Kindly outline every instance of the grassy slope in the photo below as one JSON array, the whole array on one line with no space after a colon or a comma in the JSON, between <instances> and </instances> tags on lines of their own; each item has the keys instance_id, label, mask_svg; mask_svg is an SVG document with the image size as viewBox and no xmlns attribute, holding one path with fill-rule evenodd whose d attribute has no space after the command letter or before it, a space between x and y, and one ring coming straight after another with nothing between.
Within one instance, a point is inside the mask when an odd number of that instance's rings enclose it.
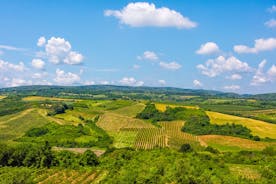
<instances>
[{"instance_id":1,"label":"grassy slope","mask_svg":"<svg viewBox=\"0 0 276 184\"><path fill-rule=\"evenodd\" d=\"M200 107L196 106L189 106L175 105L171 104L159 103L155 103L156 109L162 112L164 112L165 111L167 106L172 107L170 108L181 107L193 109L197 109Z\"/></svg>"},{"instance_id":2,"label":"grassy slope","mask_svg":"<svg viewBox=\"0 0 276 184\"><path fill-rule=\"evenodd\" d=\"M0 140L3 141L11 141L22 136L28 130L35 127L40 127L48 123L49 123L49 121L38 113L36 109L29 109L19 113L15 116L8 116L8 119L5 119L5 117L1 117L0 121Z\"/></svg>"},{"instance_id":3,"label":"grassy slope","mask_svg":"<svg viewBox=\"0 0 276 184\"><path fill-rule=\"evenodd\" d=\"M244 126L245 126L251 130L253 135L256 135L262 138L268 137L271 138L276 139L276 126L275 124L267 123L263 121L256 120L248 118L246 118L230 115L219 113L215 112L207 111L208 116L210 117L211 123L216 124L224 124L229 123L240 124Z\"/></svg>"}]
</instances>

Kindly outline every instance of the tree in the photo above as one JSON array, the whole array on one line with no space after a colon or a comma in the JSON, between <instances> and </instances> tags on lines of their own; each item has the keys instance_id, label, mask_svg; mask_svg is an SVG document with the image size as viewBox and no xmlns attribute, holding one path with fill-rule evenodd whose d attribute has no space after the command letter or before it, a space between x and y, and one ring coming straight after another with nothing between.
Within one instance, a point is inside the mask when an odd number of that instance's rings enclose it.
<instances>
[{"instance_id":1,"label":"tree","mask_svg":"<svg viewBox=\"0 0 276 184\"><path fill-rule=\"evenodd\" d=\"M86 151L81 155L80 160L80 165L85 166L95 166L99 164L99 163L98 159L95 153L89 150Z\"/></svg>"}]
</instances>

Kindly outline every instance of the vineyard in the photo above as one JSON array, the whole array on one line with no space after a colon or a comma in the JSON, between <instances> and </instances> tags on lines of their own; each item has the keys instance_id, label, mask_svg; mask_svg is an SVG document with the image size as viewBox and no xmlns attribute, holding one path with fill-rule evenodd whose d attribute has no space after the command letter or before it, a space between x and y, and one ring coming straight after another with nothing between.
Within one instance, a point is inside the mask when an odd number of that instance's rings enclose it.
<instances>
[{"instance_id":1,"label":"vineyard","mask_svg":"<svg viewBox=\"0 0 276 184\"><path fill-rule=\"evenodd\" d=\"M35 173L36 176L34 180L35 183L44 184L49 184L53 183L66 184L70 183L73 184L77 184L81 183L84 184L97 183L102 179L101 177L105 174L104 172L80 170L70 170L68 169L64 170L50 169L40 170Z\"/></svg>"}]
</instances>

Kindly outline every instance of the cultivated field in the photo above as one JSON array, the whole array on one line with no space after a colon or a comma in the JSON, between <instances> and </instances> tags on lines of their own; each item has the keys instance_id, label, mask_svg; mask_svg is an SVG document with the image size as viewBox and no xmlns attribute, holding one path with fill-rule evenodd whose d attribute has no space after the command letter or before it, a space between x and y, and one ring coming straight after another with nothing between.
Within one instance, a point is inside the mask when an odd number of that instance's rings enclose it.
<instances>
[{"instance_id":1,"label":"cultivated field","mask_svg":"<svg viewBox=\"0 0 276 184\"><path fill-rule=\"evenodd\" d=\"M165 111L167 107L175 108L178 107L182 107L192 109L199 109L199 107L197 106L189 106L177 105L169 104L159 103L155 103L155 105L156 109L162 112L163 112Z\"/></svg>"},{"instance_id":2,"label":"cultivated field","mask_svg":"<svg viewBox=\"0 0 276 184\"><path fill-rule=\"evenodd\" d=\"M80 100L70 99L62 98L50 97L34 96L30 96L22 98L23 101L47 101L45 100L54 101L78 101Z\"/></svg>"},{"instance_id":3,"label":"cultivated field","mask_svg":"<svg viewBox=\"0 0 276 184\"><path fill-rule=\"evenodd\" d=\"M211 146L221 151L231 151L250 150L261 150L268 146L272 146L276 147L276 143L262 142L258 141L254 141L247 139L240 138L236 137L219 135L201 135L203 136L198 136L200 140L201 140L210 146Z\"/></svg>"},{"instance_id":4,"label":"cultivated field","mask_svg":"<svg viewBox=\"0 0 276 184\"><path fill-rule=\"evenodd\" d=\"M207 111L208 116L210 117L211 123L216 124L220 124L218 125L229 123L240 124L244 126L245 126L251 130L253 135L256 135L262 138L268 137L271 138L276 139L276 124L273 124L258 120L250 119L251 118L246 118L230 115L219 113L215 112Z\"/></svg>"}]
</instances>

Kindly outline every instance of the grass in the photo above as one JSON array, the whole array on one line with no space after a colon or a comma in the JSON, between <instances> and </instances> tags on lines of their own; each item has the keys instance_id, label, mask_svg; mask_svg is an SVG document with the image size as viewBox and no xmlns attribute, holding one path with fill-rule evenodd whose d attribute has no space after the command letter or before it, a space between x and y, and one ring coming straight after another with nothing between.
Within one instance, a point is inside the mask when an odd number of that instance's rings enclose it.
<instances>
[{"instance_id":1,"label":"grass","mask_svg":"<svg viewBox=\"0 0 276 184\"><path fill-rule=\"evenodd\" d=\"M210 122L214 124L220 124L218 125L229 123L240 124L247 127L248 128L252 131L252 134L258 136L262 138L268 137L274 139L276 139L276 124L273 124L262 121L246 118L230 115L214 112L208 111L206 112L210 119Z\"/></svg>"},{"instance_id":2,"label":"grass","mask_svg":"<svg viewBox=\"0 0 276 184\"><path fill-rule=\"evenodd\" d=\"M276 143L262 142L258 141L254 141L246 139L236 137L219 135L202 135L204 136L199 136L200 139L208 145L213 147L221 151L232 151L251 150L261 150L268 146L275 146L276 148Z\"/></svg>"},{"instance_id":3,"label":"grass","mask_svg":"<svg viewBox=\"0 0 276 184\"><path fill-rule=\"evenodd\" d=\"M102 115L97 123L97 125L108 132L110 132L114 133L118 132L122 129L131 128L149 128L154 127L152 124L144 122L143 120L133 118L117 114L110 112L108 112Z\"/></svg>"},{"instance_id":4,"label":"grass","mask_svg":"<svg viewBox=\"0 0 276 184\"><path fill-rule=\"evenodd\" d=\"M0 122L0 141L9 141L9 142L24 135L26 131L32 128L45 126L49 121L38 113L36 109L29 109L27 110L17 114L16 116L9 116L10 118L6 120L2 116L1 120L5 120Z\"/></svg>"},{"instance_id":5,"label":"grass","mask_svg":"<svg viewBox=\"0 0 276 184\"><path fill-rule=\"evenodd\" d=\"M190 106L176 105L171 104L159 103L155 103L155 105L156 109L162 112L163 112L165 111L167 107L175 108L178 107L182 107L192 109L199 109L199 107L197 106Z\"/></svg>"},{"instance_id":6,"label":"grass","mask_svg":"<svg viewBox=\"0 0 276 184\"><path fill-rule=\"evenodd\" d=\"M137 103L137 104L129 106L124 107L116 110L112 112L117 113L125 116L132 117L136 117L136 115L142 111L145 107L146 106L142 103Z\"/></svg>"}]
</instances>

